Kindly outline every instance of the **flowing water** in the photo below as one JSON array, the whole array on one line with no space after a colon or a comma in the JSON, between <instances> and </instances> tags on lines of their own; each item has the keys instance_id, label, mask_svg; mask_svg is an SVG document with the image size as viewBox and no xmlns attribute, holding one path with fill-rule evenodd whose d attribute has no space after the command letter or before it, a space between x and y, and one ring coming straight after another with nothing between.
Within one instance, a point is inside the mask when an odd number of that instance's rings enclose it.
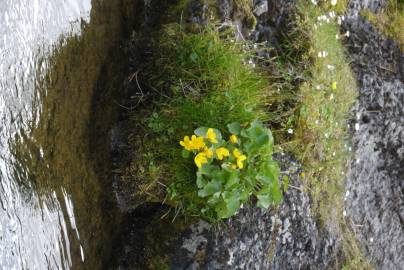
<instances>
[{"instance_id":1,"label":"flowing water","mask_svg":"<svg viewBox=\"0 0 404 270\"><path fill-rule=\"evenodd\" d=\"M0 269L105 269L110 266L117 230L121 217L114 204L110 189L108 131L116 116L117 98L112 93L119 93L120 84L126 71L126 61L122 45L132 26L135 11L134 0L0 0L0 200Z\"/></svg>"}]
</instances>

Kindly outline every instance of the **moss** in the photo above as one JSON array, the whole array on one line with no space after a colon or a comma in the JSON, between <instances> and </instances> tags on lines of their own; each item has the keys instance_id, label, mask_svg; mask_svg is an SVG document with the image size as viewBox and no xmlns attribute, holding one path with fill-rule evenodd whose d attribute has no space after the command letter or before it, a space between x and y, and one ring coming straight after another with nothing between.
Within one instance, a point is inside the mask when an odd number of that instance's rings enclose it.
<instances>
[{"instance_id":1,"label":"moss","mask_svg":"<svg viewBox=\"0 0 404 270\"><path fill-rule=\"evenodd\" d=\"M234 4L233 19L236 19L240 17L242 18L242 21L245 26L250 29L254 29L257 23L256 18L253 13L253 10L252 1L248 0L237 0L239 1L234 1Z\"/></svg>"},{"instance_id":2,"label":"moss","mask_svg":"<svg viewBox=\"0 0 404 270\"><path fill-rule=\"evenodd\" d=\"M146 269L153 270L169 270L170 268L169 264L169 260L167 256L162 257L157 255L151 259L150 259L147 267L149 267Z\"/></svg>"},{"instance_id":3,"label":"moss","mask_svg":"<svg viewBox=\"0 0 404 270\"><path fill-rule=\"evenodd\" d=\"M362 11L361 15L365 17L374 25L386 36L397 41L401 47L404 52L404 1L396 0L389 0L387 5L380 13L376 14L368 10Z\"/></svg>"},{"instance_id":4,"label":"moss","mask_svg":"<svg viewBox=\"0 0 404 270\"><path fill-rule=\"evenodd\" d=\"M294 153L297 158L303 163L304 169L302 176L306 189L313 200L314 210L320 224L326 224L334 228L337 234L343 235L343 256L345 260L345 265L354 269L369 269L369 265L363 256L360 248L343 216L344 178L351 155L349 149L349 141L347 131L347 121L350 117L349 112L357 97L356 86L356 81L351 70L342 45L337 23L333 21L327 23L317 24L317 17L336 9L326 4L315 6L308 3L298 6L309 36L310 44L307 54L311 62L309 66L309 75L299 89L300 102L298 113L294 118L294 139L285 145L286 149ZM318 57L319 52L327 52L327 57Z\"/></svg>"},{"instance_id":5,"label":"moss","mask_svg":"<svg viewBox=\"0 0 404 270\"><path fill-rule=\"evenodd\" d=\"M319 207L320 211L327 211L326 205L332 205L331 202L335 200L333 193L341 194L344 186L343 182L346 164L350 157L347 146L347 120L349 116L349 111L356 99L356 82L345 56L343 46L335 36L340 32L337 24L332 22L310 29L312 40L310 55L313 60L313 64L310 68L312 78L301 85L300 92L302 101L296 128L296 138L299 143L292 149L304 163L306 168L306 179L310 179L313 196L319 204L326 204ZM321 14L321 10L304 7L303 12L307 14L307 18L313 27L315 23L315 18ZM328 55L322 58L318 58L318 52L326 51ZM323 213L324 220L332 214ZM324 191L328 193L324 198Z\"/></svg>"}]
</instances>

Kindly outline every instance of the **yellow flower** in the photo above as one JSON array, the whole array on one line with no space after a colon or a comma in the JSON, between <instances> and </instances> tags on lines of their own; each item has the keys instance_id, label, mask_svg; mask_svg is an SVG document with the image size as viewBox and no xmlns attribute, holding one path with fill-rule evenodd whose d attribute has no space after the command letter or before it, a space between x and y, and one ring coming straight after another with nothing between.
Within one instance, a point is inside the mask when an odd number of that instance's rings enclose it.
<instances>
[{"instance_id":1,"label":"yellow flower","mask_svg":"<svg viewBox=\"0 0 404 270\"><path fill-rule=\"evenodd\" d=\"M236 158L240 157L242 154L238 149L234 149L233 152L233 156Z\"/></svg>"},{"instance_id":2,"label":"yellow flower","mask_svg":"<svg viewBox=\"0 0 404 270\"><path fill-rule=\"evenodd\" d=\"M219 160L221 160L225 157L228 157L230 154L229 150L223 147L219 147L221 148L216 149L216 154Z\"/></svg>"},{"instance_id":3,"label":"yellow flower","mask_svg":"<svg viewBox=\"0 0 404 270\"><path fill-rule=\"evenodd\" d=\"M201 149L205 147L205 145L203 137L198 137L194 135L192 135L191 140L191 147L194 151L195 150Z\"/></svg>"},{"instance_id":4,"label":"yellow flower","mask_svg":"<svg viewBox=\"0 0 404 270\"><path fill-rule=\"evenodd\" d=\"M216 143L218 142L216 137L217 137L216 133L215 132L212 128L209 128L207 131L206 136L209 140L212 143Z\"/></svg>"},{"instance_id":5,"label":"yellow flower","mask_svg":"<svg viewBox=\"0 0 404 270\"><path fill-rule=\"evenodd\" d=\"M241 170L244 166L243 161L247 159L248 158L244 155L241 155L241 156L237 158L237 165Z\"/></svg>"},{"instance_id":6,"label":"yellow flower","mask_svg":"<svg viewBox=\"0 0 404 270\"><path fill-rule=\"evenodd\" d=\"M206 147L204 148L204 152L207 157L208 158L212 158L213 156L213 151L210 149Z\"/></svg>"},{"instance_id":7,"label":"yellow flower","mask_svg":"<svg viewBox=\"0 0 404 270\"><path fill-rule=\"evenodd\" d=\"M337 82L334 81L332 84L332 89L335 90L337 89Z\"/></svg>"},{"instance_id":8,"label":"yellow flower","mask_svg":"<svg viewBox=\"0 0 404 270\"><path fill-rule=\"evenodd\" d=\"M247 157L243 154L242 153L242 152L237 149L233 150L233 155L236 159L237 165L241 170L244 166L243 161L247 159Z\"/></svg>"},{"instance_id":9,"label":"yellow flower","mask_svg":"<svg viewBox=\"0 0 404 270\"><path fill-rule=\"evenodd\" d=\"M180 141L180 145L183 146L186 150L190 151L192 150L192 146L189 136L185 136L183 141Z\"/></svg>"},{"instance_id":10,"label":"yellow flower","mask_svg":"<svg viewBox=\"0 0 404 270\"><path fill-rule=\"evenodd\" d=\"M197 167L200 168L202 167L202 165L207 163L208 161L205 153L201 152L202 153L199 153L195 156L194 161Z\"/></svg>"},{"instance_id":11,"label":"yellow flower","mask_svg":"<svg viewBox=\"0 0 404 270\"><path fill-rule=\"evenodd\" d=\"M230 141L234 144L238 143L238 139L236 135L232 134L229 139L230 139Z\"/></svg>"}]
</instances>

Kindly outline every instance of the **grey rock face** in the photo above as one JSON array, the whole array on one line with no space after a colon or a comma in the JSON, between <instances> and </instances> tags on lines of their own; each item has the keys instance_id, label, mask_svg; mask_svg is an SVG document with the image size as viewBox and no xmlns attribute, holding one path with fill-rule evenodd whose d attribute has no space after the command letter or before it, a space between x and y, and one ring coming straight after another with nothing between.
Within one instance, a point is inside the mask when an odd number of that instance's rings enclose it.
<instances>
[{"instance_id":1,"label":"grey rock face","mask_svg":"<svg viewBox=\"0 0 404 270\"><path fill-rule=\"evenodd\" d=\"M265 13L268 12L268 1L259 1L259 2L255 4L254 10L254 14L257 16L260 16Z\"/></svg>"},{"instance_id":2,"label":"grey rock face","mask_svg":"<svg viewBox=\"0 0 404 270\"><path fill-rule=\"evenodd\" d=\"M347 182L347 191L346 210L349 218L353 221L356 232L368 255L377 269L403 269L404 265L404 100L404 55L399 49L398 45L380 35L375 28L364 19L358 15L361 8L370 8L376 12L383 6L385 1L352 1L348 18L343 27L351 32L347 44L352 63L353 69L357 76L359 91L359 99L355 112L357 116L357 121L353 135L355 158L352 162Z\"/></svg>"},{"instance_id":3,"label":"grey rock face","mask_svg":"<svg viewBox=\"0 0 404 270\"><path fill-rule=\"evenodd\" d=\"M237 216L229 220L218 228L213 228L208 224L202 221L186 230L173 248L176 252L173 256L171 269L252 269L326 269L332 265L334 259L338 252L339 242L335 239L325 230L320 230L312 216L309 197L306 193L302 192L298 178L299 169L296 163L286 156L279 156L278 159L283 166L282 170L290 176L291 185L295 188L289 188L285 195L282 205L276 210L268 211L252 206L244 207Z\"/></svg>"}]
</instances>

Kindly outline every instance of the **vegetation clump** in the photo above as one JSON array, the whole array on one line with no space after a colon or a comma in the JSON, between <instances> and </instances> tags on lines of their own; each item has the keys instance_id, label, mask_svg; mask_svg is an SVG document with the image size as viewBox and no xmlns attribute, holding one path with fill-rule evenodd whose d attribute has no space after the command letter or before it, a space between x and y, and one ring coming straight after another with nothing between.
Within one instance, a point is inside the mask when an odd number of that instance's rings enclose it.
<instances>
[{"instance_id":1,"label":"vegetation clump","mask_svg":"<svg viewBox=\"0 0 404 270\"><path fill-rule=\"evenodd\" d=\"M260 203L267 207L270 200L279 201L279 193L269 199L269 192L273 192L265 183L265 176L260 180L248 178L247 175L262 165L262 173L269 169L261 164L264 160L271 161L273 139L269 130L257 124L256 120L264 122L269 119L265 109L268 90L265 78L247 62L252 56L243 50L242 45L227 38L229 32L221 32L211 27L204 27L194 32L184 32L180 25L168 25L156 43L156 50L150 65L145 69L143 83L152 94L145 107L132 116L133 130L141 130L131 137L132 148L136 150L139 156L133 159L125 177L136 180L138 191L135 195L141 201L163 201L190 214L212 220L232 216L241 204L247 201L251 194L261 197ZM185 134L193 134L196 127L215 127L214 132L221 144L226 145L234 160L237 151L220 139L221 134L230 134L224 127L233 122L240 123L240 127L246 127L251 123L251 128L235 133L243 144L238 149L249 156L242 173L238 173L240 166L232 173L232 167L210 164L202 165L206 160L199 154L197 169L192 159L183 159L182 150L178 142ZM220 182L215 182L216 188L220 185L227 189L212 193L214 173L229 176L234 183L229 183L222 178ZM202 136L201 129L197 129L197 137L189 139L185 137L182 144L192 151L189 143L196 144L200 143L206 145L206 141L197 141ZM277 170L274 162L270 163L274 181L272 189L277 187ZM218 158L217 149L212 148L213 154ZM240 160L242 155L238 158L239 164L245 164ZM168 188L170 196L166 197Z\"/></svg>"},{"instance_id":2,"label":"vegetation clump","mask_svg":"<svg viewBox=\"0 0 404 270\"><path fill-rule=\"evenodd\" d=\"M247 202L252 195L256 195L258 207L267 208L274 202L279 203L282 197L278 181L279 173L278 164L272 160L273 139L271 131L255 120L248 128L244 128L238 123L232 123L227 126L228 141L226 141L219 130L211 128L201 127L195 130L195 134L190 139L187 135L180 143L184 148L182 157L194 156L194 162L198 169L196 173L196 183L198 190L197 194L200 201L202 213L209 213L208 216L223 218L228 218L234 215L243 204ZM171 201L177 197L177 185L182 183L175 182L169 188Z\"/></svg>"},{"instance_id":3,"label":"vegetation clump","mask_svg":"<svg viewBox=\"0 0 404 270\"><path fill-rule=\"evenodd\" d=\"M310 74L305 82L300 87L299 92L301 99L298 114L296 118L294 131L295 139L288 150L292 151L304 163L306 184L320 212L321 219L326 220L334 216L335 203L342 200L336 197L343 195L345 173L347 163L350 159L350 155L347 128L350 110L356 99L356 82L346 58L344 49L341 43L341 39L348 38L349 33L339 33L338 20L340 20L339 15L330 13L326 8L313 5L301 5L300 10L304 15L311 38L310 48L308 52L311 62L309 69Z\"/></svg>"},{"instance_id":4,"label":"vegetation clump","mask_svg":"<svg viewBox=\"0 0 404 270\"><path fill-rule=\"evenodd\" d=\"M310 42L306 53L310 63L307 76L305 82L301 84L298 92L300 97L298 112L293 118L292 124L294 138L285 144L285 149L293 153L303 164L304 172L301 176L306 190L311 196L315 213L320 223L326 226L332 226L336 232L344 238L342 242L344 262L344 269L371 269L370 265L364 257L352 231L353 229L349 220L344 216L345 176L351 156L351 148L348 136L348 121L350 117L350 110L357 97L356 86L356 81L345 55L345 51L341 41L350 37L350 32L340 33L340 25L345 16L337 11L343 11L347 1L338 1L335 6L326 1L320 1L313 4L307 2L299 5L299 10L302 16L303 23L310 38Z\"/></svg>"}]
</instances>

